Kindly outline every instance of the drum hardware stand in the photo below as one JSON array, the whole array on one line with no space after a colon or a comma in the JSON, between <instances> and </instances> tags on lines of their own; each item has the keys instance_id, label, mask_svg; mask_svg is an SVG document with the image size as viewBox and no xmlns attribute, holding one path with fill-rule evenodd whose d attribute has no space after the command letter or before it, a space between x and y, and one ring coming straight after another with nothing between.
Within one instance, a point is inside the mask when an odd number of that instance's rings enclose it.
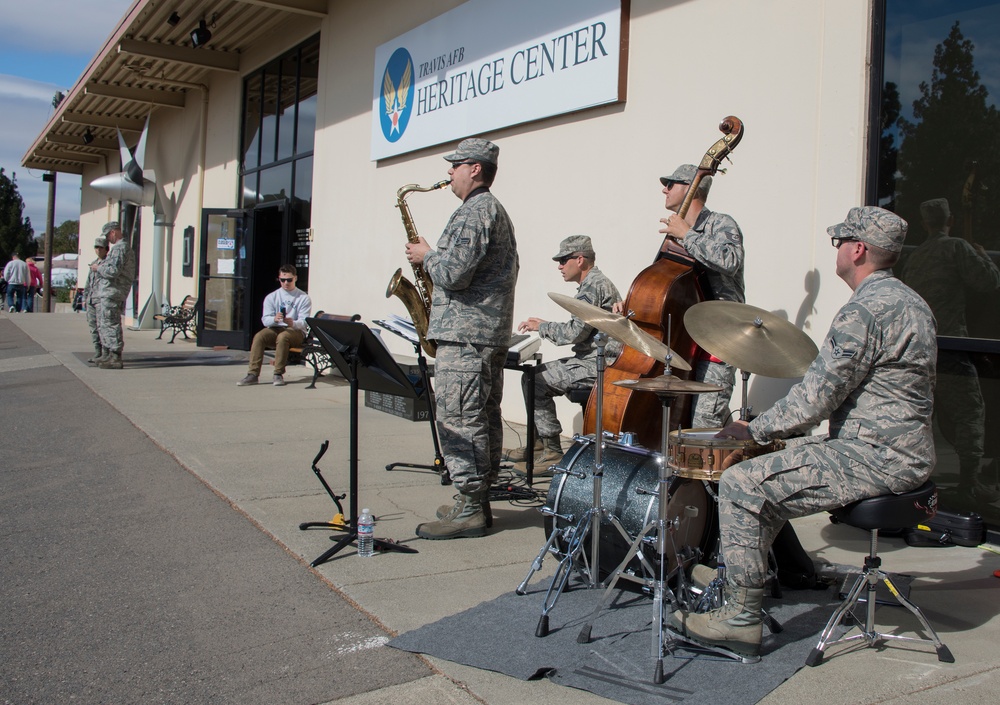
<instances>
[{"instance_id":1,"label":"drum hardware stand","mask_svg":"<svg viewBox=\"0 0 1000 705\"><path fill-rule=\"evenodd\" d=\"M589 563L584 556L583 572L587 579L586 588L596 588L601 586L599 578L600 554L600 530L602 521L606 516L628 540L629 535L620 522L611 512L606 512L601 505L604 435L602 426L603 414L603 382L606 362L605 353L608 337L604 332L598 332L594 339L598 349L596 387L598 391L596 402L595 441L595 458L593 474L593 495L591 507L581 515L572 529L553 530L548 539L533 562L526 576L515 592L523 596L528 582L534 573L541 568L544 557L552 548L557 538L564 536L566 540L567 550L559 565L546 593L541 616L535 632L536 637L548 636L549 631L549 613L554 607L565 588L583 550L587 536L591 537ZM553 474L570 474L584 480L586 474L557 467ZM573 517L557 515L553 510L542 507L541 512L557 518L572 521Z\"/></svg>"},{"instance_id":2,"label":"drum hardware stand","mask_svg":"<svg viewBox=\"0 0 1000 705\"><path fill-rule=\"evenodd\" d=\"M430 382L430 377L426 358L419 340L413 341L400 332L381 321L374 321L384 329L394 333L413 345L417 356L420 377L423 388L423 394L428 402L428 417L435 455L432 465L401 462L396 462L385 465L386 471L391 471L397 467L404 468L430 470L440 475L440 484L446 486L452 483L441 449L436 422L435 400Z\"/></svg>"}]
</instances>

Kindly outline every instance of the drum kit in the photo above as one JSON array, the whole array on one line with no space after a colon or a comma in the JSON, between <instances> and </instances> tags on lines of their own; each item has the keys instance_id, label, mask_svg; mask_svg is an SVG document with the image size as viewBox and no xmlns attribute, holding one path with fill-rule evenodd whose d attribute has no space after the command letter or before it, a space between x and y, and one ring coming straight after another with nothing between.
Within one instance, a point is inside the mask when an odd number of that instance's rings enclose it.
<instances>
[{"instance_id":1,"label":"drum kit","mask_svg":"<svg viewBox=\"0 0 1000 705\"><path fill-rule=\"evenodd\" d=\"M550 293L551 299L600 332L596 338L598 349L596 424L594 436L579 436L553 472L554 477L544 507L546 540L516 592L522 596L547 555L552 554L560 560L545 596L535 636L544 637L549 633L549 614L575 573L587 588L603 588L605 594L578 634L578 643L590 642L593 624L609 601L620 580L630 581L653 598L652 654L655 665L653 683L664 683L663 660L677 635L666 633L667 607L701 611L720 604L719 581L704 592L688 583L687 568L714 552L717 541L716 486L725 470L734 463L782 448L781 441L763 447L751 441L716 438L719 429L684 429L670 432L670 413L673 402L682 395L718 393L722 387L673 376L672 369L691 370L687 362L675 357L668 346L644 332L627 317L612 313L571 297ZM693 305L684 316L684 325L694 341L707 352L743 371L741 419L748 419L747 385L750 374L789 378L802 376L818 352L812 340L789 322L763 309L733 302L709 301ZM662 405L661 448L657 451L635 445L629 433L606 437L601 427L605 353L608 336L666 364L663 375L655 377L617 380L614 384L657 395ZM719 647L710 650L723 656L745 661L749 660Z\"/></svg>"}]
</instances>

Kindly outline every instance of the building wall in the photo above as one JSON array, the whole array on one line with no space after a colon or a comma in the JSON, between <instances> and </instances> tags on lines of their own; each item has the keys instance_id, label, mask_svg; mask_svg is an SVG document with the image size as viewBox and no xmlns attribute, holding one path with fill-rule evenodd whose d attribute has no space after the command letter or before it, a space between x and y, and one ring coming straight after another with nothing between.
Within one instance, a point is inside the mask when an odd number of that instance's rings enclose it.
<instances>
[{"instance_id":1,"label":"building wall","mask_svg":"<svg viewBox=\"0 0 1000 705\"><path fill-rule=\"evenodd\" d=\"M563 236L580 232L593 238L600 266L625 294L636 274L651 261L661 240L659 219L665 215L659 178L683 162L696 163L721 135L716 127L723 116L736 115L745 122L745 134L727 174L717 176L707 206L734 215L747 239L747 303L785 315L818 342L850 291L834 274L834 254L824 230L862 202L866 130L870 0L757 0L750 11L725 0L631 0L627 101L486 134L500 146L500 171L493 189L515 222L521 261L515 316L565 320L569 315L548 299L546 291L573 294L574 287L563 283L551 258ZM444 156L453 143L373 163L369 159L374 48L457 5L461 0L387 1L376 5L333 0L325 20L297 19L269 35L274 38L241 58L243 75L321 29L321 64L312 214L311 295L318 310L361 314L365 321L406 310L397 299L384 300L385 285L398 266L410 273L403 254L405 237L395 201L396 190L407 183L426 185L447 177ZM181 232L189 223L200 230L200 207L235 207L241 76L215 75L209 85L208 147L203 204L198 203L196 148L201 95L191 90L184 111L156 110L150 136L150 164L176 203L171 299L196 292L197 280L180 278ZM458 201L447 191L411 194L409 201L419 232L433 245ZM751 378L751 402L759 411L784 393L792 381ZM508 375L504 412L513 421L524 421L518 374ZM84 187L82 226L99 227L105 212ZM559 406L566 433L580 429L580 408L563 400ZM143 301L148 294L151 247L143 245ZM412 355L412 348L386 335L393 351ZM542 356L550 360L568 352L546 344ZM151 237L153 218L146 208L143 237Z\"/></svg>"}]
</instances>

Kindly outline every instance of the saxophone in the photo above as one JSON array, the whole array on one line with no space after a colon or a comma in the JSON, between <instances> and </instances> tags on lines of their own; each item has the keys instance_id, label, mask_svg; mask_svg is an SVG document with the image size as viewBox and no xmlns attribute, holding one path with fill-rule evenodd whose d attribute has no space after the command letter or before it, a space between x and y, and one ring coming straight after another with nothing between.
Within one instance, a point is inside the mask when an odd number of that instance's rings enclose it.
<instances>
[{"instance_id":1,"label":"saxophone","mask_svg":"<svg viewBox=\"0 0 1000 705\"><path fill-rule=\"evenodd\" d=\"M386 292L386 298L396 295L404 304L416 329L421 347L428 356L436 357L436 343L428 340L427 335L431 307L432 283L427 276L421 264L412 263L412 268L414 279L412 283L402 274L402 268L396 270L389 283ZM416 184L409 184L398 189L396 196L397 201L396 206L400 211L408 242L413 243L418 242L419 236L405 197L412 191L425 192L440 189L450 184L450 180L443 180L428 187L422 187Z\"/></svg>"}]
</instances>

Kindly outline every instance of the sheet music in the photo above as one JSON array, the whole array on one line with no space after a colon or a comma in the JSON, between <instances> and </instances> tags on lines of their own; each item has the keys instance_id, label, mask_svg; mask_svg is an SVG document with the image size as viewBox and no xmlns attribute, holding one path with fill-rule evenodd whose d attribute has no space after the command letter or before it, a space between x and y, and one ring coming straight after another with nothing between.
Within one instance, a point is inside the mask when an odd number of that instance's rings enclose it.
<instances>
[{"instance_id":1,"label":"sheet music","mask_svg":"<svg viewBox=\"0 0 1000 705\"><path fill-rule=\"evenodd\" d=\"M408 317L402 317L391 313L387 318L374 321L377 324L399 335L414 344L419 344L419 338L414 325Z\"/></svg>"}]
</instances>

